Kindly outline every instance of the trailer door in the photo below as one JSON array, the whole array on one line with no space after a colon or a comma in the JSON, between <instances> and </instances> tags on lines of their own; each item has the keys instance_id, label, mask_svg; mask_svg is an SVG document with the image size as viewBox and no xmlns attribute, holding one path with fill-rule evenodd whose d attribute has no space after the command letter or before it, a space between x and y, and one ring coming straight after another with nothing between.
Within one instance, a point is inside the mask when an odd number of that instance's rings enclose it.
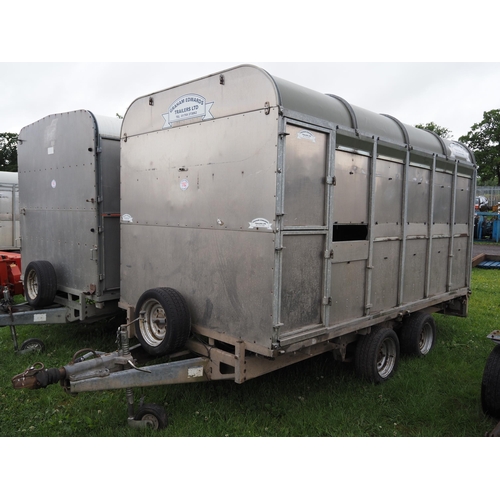
<instances>
[{"instance_id":1,"label":"trailer door","mask_svg":"<svg viewBox=\"0 0 500 500\"><path fill-rule=\"evenodd\" d=\"M322 311L324 292L324 271L327 230L326 201L326 179L328 163L328 133L288 124L287 129L284 166L282 242L280 319L281 326L280 336L309 327L313 328L323 323Z\"/></svg>"}]
</instances>

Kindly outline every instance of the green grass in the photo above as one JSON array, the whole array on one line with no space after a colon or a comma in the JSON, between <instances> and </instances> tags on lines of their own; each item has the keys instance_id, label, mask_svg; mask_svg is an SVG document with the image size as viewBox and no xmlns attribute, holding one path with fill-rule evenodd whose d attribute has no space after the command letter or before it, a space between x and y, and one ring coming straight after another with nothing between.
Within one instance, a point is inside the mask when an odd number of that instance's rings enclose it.
<instances>
[{"instance_id":1,"label":"green grass","mask_svg":"<svg viewBox=\"0 0 500 500\"><path fill-rule=\"evenodd\" d=\"M143 429L132 429L127 424L127 410L124 390L68 395L57 385L36 391L14 391L10 379L36 361L42 361L47 368L63 366L69 362L76 351L86 346L107 351L115 350L115 332L104 323L92 326L74 325L60 325L17 328L20 342L30 337L40 337L48 348L43 354L17 355L14 351L8 328L0 329L0 436L182 436L263 436L270 437L383 436L387 437L440 436L482 436L497 423L482 414L480 402L480 385L486 359L494 345L485 335L500 327L500 273L495 270L474 269L469 314L467 319L435 315L439 338L433 351L424 359L402 358L399 369L393 379L381 385L368 384L355 377L352 365L333 362L331 355L322 355L240 385L230 382L218 382L158 387L135 390L136 402L143 396L145 401L163 405L169 416L169 427L159 432Z\"/></svg>"}]
</instances>

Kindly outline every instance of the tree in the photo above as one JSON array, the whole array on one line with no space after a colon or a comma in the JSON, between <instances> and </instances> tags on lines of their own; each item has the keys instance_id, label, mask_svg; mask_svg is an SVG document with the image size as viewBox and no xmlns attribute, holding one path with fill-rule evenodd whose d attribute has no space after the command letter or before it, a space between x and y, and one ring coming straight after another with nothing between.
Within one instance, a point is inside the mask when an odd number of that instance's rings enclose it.
<instances>
[{"instance_id":1,"label":"tree","mask_svg":"<svg viewBox=\"0 0 500 500\"><path fill-rule=\"evenodd\" d=\"M438 125L433 122L430 122L426 124L418 124L414 127L425 130L429 130L436 133L436 134L445 139L451 139L452 137L452 131L444 127Z\"/></svg>"},{"instance_id":2,"label":"tree","mask_svg":"<svg viewBox=\"0 0 500 500\"><path fill-rule=\"evenodd\" d=\"M17 161L17 150L18 134L6 132L7 133L0 133L0 171L8 171L17 172L18 168Z\"/></svg>"},{"instance_id":3,"label":"tree","mask_svg":"<svg viewBox=\"0 0 500 500\"><path fill-rule=\"evenodd\" d=\"M500 187L500 109L494 109L483 113L483 120L479 123L473 125L469 133L459 138L459 141L467 144L474 153L476 162L478 165L478 176L481 183L495 184Z\"/></svg>"}]
</instances>

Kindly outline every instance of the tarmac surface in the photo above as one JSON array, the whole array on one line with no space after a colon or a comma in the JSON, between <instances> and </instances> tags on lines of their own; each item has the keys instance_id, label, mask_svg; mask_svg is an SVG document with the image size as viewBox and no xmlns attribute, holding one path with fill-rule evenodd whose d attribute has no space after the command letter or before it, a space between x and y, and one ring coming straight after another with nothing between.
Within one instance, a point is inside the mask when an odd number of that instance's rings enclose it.
<instances>
[{"instance_id":1,"label":"tarmac surface","mask_svg":"<svg viewBox=\"0 0 500 500\"><path fill-rule=\"evenodd\" d=\"M497 243L480 243L474 242L473 247L473 258L480 254L493 255L500 255L500 243L496 244Z\"/></svg>"}]
</instances>

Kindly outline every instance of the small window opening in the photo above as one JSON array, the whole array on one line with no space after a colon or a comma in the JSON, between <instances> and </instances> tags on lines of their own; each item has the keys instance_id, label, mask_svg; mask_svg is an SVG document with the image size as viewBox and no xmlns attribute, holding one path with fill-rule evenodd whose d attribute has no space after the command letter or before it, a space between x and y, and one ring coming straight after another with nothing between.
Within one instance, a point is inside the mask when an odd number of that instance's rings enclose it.
<instances>
[{"instance_id":1,"label":"small window opening","mask_svg":"<svg viewBox=\"0 0 500 500\"><path fill-rule=\"evenodd\" d=\"M333 242L344 241L359 241L366 240L368 235L368 224L335 224L333 227Z\"/></svg>"}]
</instances>

